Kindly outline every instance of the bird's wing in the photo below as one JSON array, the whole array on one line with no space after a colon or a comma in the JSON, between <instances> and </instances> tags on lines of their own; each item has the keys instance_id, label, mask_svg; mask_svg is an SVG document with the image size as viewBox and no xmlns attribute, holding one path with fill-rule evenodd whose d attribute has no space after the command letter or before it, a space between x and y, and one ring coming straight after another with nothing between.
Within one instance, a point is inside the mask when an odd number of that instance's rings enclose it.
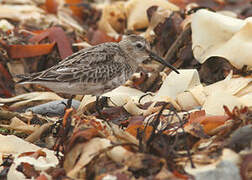
<instances>
[{"instance_id":1,"label":"bird's wing","mask_svg":"<svg viewBox=\"0 0 252 180\"><path fill-rule=\"evenodd\" d=\"M48 69L38 73L31 74L29 79L26 79L26 81L39 81L62 82L87 82L91 83L104 82L112 79L117 76L121 75L125 70L129 69L129 67L123 63L122 64L122 59L115 61L114 58L121 59L126 57L120 54L121 51L117 45L117 44L110 43L109 46L114 46L111 48L104 46L95 46L90 48L84 49L75 53L63 60L58 64Z\"/></svg>"}]
</instances>

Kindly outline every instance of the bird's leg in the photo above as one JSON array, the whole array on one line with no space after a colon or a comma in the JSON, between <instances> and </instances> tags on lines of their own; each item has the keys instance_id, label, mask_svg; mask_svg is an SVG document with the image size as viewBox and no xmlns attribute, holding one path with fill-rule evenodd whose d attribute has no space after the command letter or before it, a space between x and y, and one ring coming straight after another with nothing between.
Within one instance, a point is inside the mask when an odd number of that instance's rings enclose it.
<instances>
[{"instance_id":1,"label":"bird's leg","mask_svg":"<svg viewBox=\"0 0 252 180\"><path fill-rule=\"evenodd\" d=\"M67 100L66 104L63 100L61 103L61 104L65 105L65 108L71 108L73 97L74 99L74 95L70 95L72 96L68 99Z\"/></svg>"},{"instance_id":2,"label":"bird's leg","mask_svg":"<svg viewBox=\"0 0 252 180\"><path fill-rule=\"evenodd\" d=\"M72 96L68 99L67 104L66 108L67 106L67 108L71 108L72 104L72 101L74 97L74 95L70 95Z\"/></svg>"},{"instance_id":3,"label":"bird's leg","mask_svg":"<svg viewBox=\"0 0 252 180\"><path fill-rule=\"evenodd\" d=\"M99 116L102 116L101 111L100 113L99 100L100 96L96 96L95 107L97 112Z\"/></svg>"},{"instance_id":4,"label":"bird's leg","mask_svg":"<svg viewBox=\"0 0 252 180\"><path fill-rule=\"evenodd\" d=\"M107 104L107 98L109 97L100 96L96 96L96 100L95 105L96 110L99 116L102 117L102 114L100 110L102 110Z\"/></svg>"}]
</instances>

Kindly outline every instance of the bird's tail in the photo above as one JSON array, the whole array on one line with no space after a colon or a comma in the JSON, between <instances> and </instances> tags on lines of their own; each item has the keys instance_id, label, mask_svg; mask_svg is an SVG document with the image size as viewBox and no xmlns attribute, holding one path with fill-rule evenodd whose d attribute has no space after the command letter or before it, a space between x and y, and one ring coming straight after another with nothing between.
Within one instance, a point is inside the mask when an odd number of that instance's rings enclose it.
<instances>
[{"instance_id":1,"label":"bird's tail","mask_svg":"<svg viewBox=\"0 0 252 180\"><path fill-rule=\"evenodd\" d=\"M29 82L32 82L34 78L34 77L38 76L36 75L40 73L34 73L30 74L21 74L14 76L19 79L17 83L17 84L21 84Z\"/></svg>"},{"instance_id":2,"label":"bird's tail","mask_svg":"<svg viewBox=\"0 0 252 180\"><path fill-rule=\"evenodd\" d=\"M31 78L30 77L28 74L21 74L14 76L19 80L15 83L18 84L23 84L25 82L30 81Z\"/></svg>"}]
</instances>

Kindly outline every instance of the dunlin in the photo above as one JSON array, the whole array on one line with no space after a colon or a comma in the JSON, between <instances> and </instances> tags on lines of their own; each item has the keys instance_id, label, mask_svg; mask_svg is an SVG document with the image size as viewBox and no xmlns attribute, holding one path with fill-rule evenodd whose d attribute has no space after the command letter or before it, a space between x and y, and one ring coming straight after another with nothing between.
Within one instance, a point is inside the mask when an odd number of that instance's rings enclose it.
<instances>
[{"instance_id":1,"label":"dunlin","mask_svg":"<svg viewBox=\"0 0 252 180\"><path fill-rule=\"evenodd\" d=\"M138 65L147 59L150 58L159 62L178 73L175 67L165 61L154 53L150 51L150 47L144 38L136 35L131 35L126 37L118 43L114 43L112 42L100 44L89 48L86 48L75 53L63 60L58 64L41 72L25 75L18 75L21 79L20 84L40 84L56 92L65 93L74 95L79 94L90 94L98 96L115 88L125 83L136 71Z\"/></svg>"}]
</instances>

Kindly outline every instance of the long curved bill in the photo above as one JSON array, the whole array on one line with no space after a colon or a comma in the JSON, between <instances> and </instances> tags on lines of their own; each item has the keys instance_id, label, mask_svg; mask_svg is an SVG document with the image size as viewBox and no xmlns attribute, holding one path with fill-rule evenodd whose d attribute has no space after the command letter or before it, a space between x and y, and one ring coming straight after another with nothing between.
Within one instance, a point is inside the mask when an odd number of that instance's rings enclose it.
<instances>
[{"instance_id":1,"label":"long curved bill","mask_svg":"<svg viewBox=\"0 0 252 180\"><path fill-rule=\"evenodd\" d=\"M149 51L151 59L152 57L153 59L167 67L168 67L174 71L178 74L179 74L179 71L173 66L164 60L160 57L154 53L150 51Z\"/></svg>"}]
</instances>

